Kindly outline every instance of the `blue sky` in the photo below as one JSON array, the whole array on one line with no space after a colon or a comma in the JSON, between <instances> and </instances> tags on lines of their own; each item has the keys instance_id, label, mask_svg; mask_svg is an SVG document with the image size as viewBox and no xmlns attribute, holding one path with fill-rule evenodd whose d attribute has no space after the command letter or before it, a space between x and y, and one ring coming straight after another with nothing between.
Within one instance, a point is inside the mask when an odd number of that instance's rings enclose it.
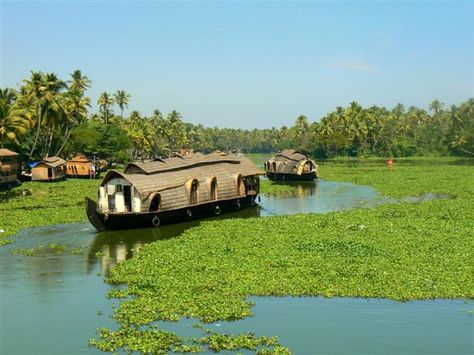
<instances>
[{"instance_id":1,"label":"blue sky","mask_svg":"<svg viewBox=\"0 0 474 355\"><path fill-rule=\"evenodd\" d=\"M364 105L376 104L392 107L399 102L426 107L435 97L447 104L457 104L474 95L473 2L379 2L375 3L343 2L256 2L60 1L1 1L2 5L1 87L16 87L33 70L52 71L65 78L75 69L81 69L93 82L93 88L87 92L95 103L100 92L124 89L132 95L130 107L148 115L156 108L166 113L173 109L180 111L186 121L221 127L260 128L293 124L298 115L305 114L312 120L318 120L337 106L344 106L354 100Z\"/></svg>"}]
</instances>

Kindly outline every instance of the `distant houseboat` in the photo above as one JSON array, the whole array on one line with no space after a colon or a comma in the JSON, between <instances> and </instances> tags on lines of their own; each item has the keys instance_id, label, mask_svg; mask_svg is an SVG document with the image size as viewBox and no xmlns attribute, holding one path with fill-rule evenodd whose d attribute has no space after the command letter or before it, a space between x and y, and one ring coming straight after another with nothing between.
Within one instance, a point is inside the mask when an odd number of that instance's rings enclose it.
<instances>
[{"instance_id":1,"label":"distant houseboat","mask_svg":"<svg viewBox=\"0 0 474 355\"><path fill-rule=\"evenodd\" d=\"M64 180L66 177L65 171L65 167L66 161L59 157L54 156L46 158L37 163L31 170L32 176L32 181L51 181Z\"/></svg>"},{"instance_id":2,"label":"distant houseboat","mask_svg":"<svg viewBox=\"0 0 474 355\"><path fill-rule=\"evenodd\" d=\"M0 186L10 186L16 183L20 169L20 164L18 158L19 154L8 149L2 148L0 151Z\"/></svg>"},{"instance_id":3,"label":"distant houseboat","mask_svg":"<svg viewBox=\"0 0 474 355\"><path fill-rule=\"evenodd\" d=\"M66 166L66 173L68 177L89 178L95 178L99 176L99 172L105 170L108 164L106 160L100 160L96 163L92 160L88 158L83 154L79 154L67 161Z\"/></svg>"},{"instance_id":4,"label":"distant houseboat","mask_svg":"<svg viewBox=\"0 0 474 355\"><path fill-rule=\"evenodd\" d=\"M104 178L99 189L98 204L86 197L86 208L89 219L96 229L101 230L112 228L128 228L148 226L158 227L160 224L174 222L207 215L217 215L224 211L235 210L247 205L254 203L259 191L259 176L264 174L250 160L232 155L208 154L210 155L194 155L187 157L177 156L145 163L134 162L127 165L123 173L115 170L109 171Z\"/></svg>"},{"instance_id":5,"label":"distant houseboat","mask_svg":"<svg viewBox=\"0 0 474 355\"><path fill-rule=\"evenodd\" d=\"M265 170L267 177L271 180L313 180L317 177L318 169L319 169L315 162L307 157L303 154L295 150L284 150L274 156L268 161L264 163Z\"/></svg>"}]
</instances>

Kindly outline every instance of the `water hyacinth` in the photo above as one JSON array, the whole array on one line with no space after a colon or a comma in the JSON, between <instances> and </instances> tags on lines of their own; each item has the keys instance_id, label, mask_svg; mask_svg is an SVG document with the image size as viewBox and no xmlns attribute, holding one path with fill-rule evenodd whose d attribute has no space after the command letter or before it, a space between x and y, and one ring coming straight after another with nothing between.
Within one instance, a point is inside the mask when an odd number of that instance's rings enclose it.
<instances>
[{"instance_id":1,"label":"water hyacinth","mask_svg":"<svg viewBox=\"0 0 474 355\"><path fill-rule=\"evenodd\" d=\"M380 166L358 167L336 166L326 169L323 178L350 181L374 186L387 195L401 199L400 203L333 213L208 221L186 231L178 238L154 242L142 248L137 256L113 269L109 282L116 284L125 284L127 288L116 295L129 297L122 301L114 315L122 328L134 327L133 337L114 332L113 342L102 334L91 342L102 350L115 344L121 344L108 350L131 349L137 337L146 343L148 325L158 321L177 321L185 317L194 318L204 322L241 319L252 315L252 303L247 300L249 296L326 296L387 298L402 301L416 299L451 298L474 298L474 266L472 262L474 223L472 167L438 165L427 168L406 166L389 169ZM226 335L216 333L201 339L202 350L249 349L262 353L287 353L288 349L264 340L273 338L254 338L244 334L232 336L232 346ZM403 202L402 197L427 194L425 193L449 194L452 198L413 203ZM177 351L166 345L166 351Z\"/></svg>"}]
</instances>

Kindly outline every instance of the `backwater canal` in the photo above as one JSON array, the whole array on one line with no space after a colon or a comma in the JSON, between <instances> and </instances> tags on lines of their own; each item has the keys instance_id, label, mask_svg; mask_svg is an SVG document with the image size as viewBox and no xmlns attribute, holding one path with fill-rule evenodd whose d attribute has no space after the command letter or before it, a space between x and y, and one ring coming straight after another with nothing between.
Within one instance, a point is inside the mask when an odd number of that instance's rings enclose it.
<instances>
[{"instance_id":1,"label":"backwater canal","mask_svg":"<svg viewBox=\"0 0 474 355\"><path fill-rule=\"evenodd\" d=\"M146 243L179 236L184 230L200 223L194 221L157 228L97 233L89 223L80 223L42 227L24 230L15 237L15 243L0 249L1 265L0 275L1 285L0 303L1 309L0 354L70 354L99 352L94 348L88 347L88 339L96 336L96 328L106 326L114 328L115 324L109 317L118 301L106 299L106 294L112 287L104 282L104 278L115 264L130 258ZM211 323L206 327L219 332L238 333L251 331L259 335L275 335L296 354L333 353L412 353L473 354L474 317L469 313L474 307L474 301L452 300L416 301L402 303L377 299L303 297L259 297L250 299L256 303L253 311L255 316L234 322ZM373 205L384 201L372 188L347 183L320 181L316 183L298 183L291 193L263 196L259 205L217 218L241 218L312 212L320 213ZM201 335L200 330L192 327L196 320L185 320L180 322L162 324L163 328L177 331L182 335ZM35 249L33 256L11 254L14 250ZM66 249L57 253L63 244Z\"/></svg>"}]
</instances>

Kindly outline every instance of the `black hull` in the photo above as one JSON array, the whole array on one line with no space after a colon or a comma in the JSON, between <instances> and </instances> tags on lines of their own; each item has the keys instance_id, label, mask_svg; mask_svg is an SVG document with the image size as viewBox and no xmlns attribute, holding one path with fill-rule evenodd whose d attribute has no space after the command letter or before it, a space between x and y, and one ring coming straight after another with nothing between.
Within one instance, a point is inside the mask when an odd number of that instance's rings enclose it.
<instances>
[{"instance_id":1,"label":"black hull","mask_svg":"<svg viewBox=\"0 0 474 355\"><path fill-rule=\"evenodd\" d=\"M165 211L138 213L102 214L97 211L97 204L86 196L86 210L89 220L94 227L99 231L111 229L130 229L148 227L158 227L161 225L181 222L213 216L228 212L232 212L249 206L255 204L255 196L246 196L248 197L233 200L213 202L172 211Z\"/></svg>"},{"instance_id":2,"label":"black hull","mask_svg":"<svg viewBox=\"0 0 474 355\"><path fill-rule=\"evenodd\" d=\"M304 173L300 175L287 173L273 173L267 172L266 176L271 180L274 181L311 181L317 178L316 173L317 172L308 173Z\"/></svg>"}]
</instances>

